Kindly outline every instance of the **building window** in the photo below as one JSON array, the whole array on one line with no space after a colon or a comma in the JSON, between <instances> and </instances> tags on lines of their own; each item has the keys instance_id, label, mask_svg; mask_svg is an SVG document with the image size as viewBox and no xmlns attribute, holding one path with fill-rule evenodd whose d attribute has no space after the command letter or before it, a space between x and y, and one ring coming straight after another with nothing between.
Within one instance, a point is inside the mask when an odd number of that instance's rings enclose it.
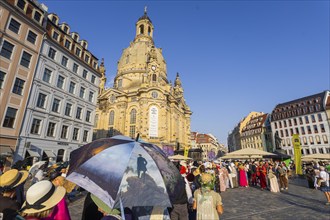
<instances>
[{"instance_id":1,"label":"building window","mask_svg":"<svg viewBox=\"0 0 330 220\"><path fill-rule=\"evenodd\" d=\"M38 98L37 103L37 107L42 108L44 108L45 107L46 95L41 93L40 92Z\"/></svg>"},{"instance_id":2,"label":"building window","mask_svg":"<svg viewBox=\"0 0 330 220\"><path fill-rule=\"evenodd\" d=\"M50 48L48 53L48 57L52 59L54 59L56 54L56 50L52 48Z\"/></svg>"},{"instance_id":3,"label":"building window","mask_svg":"<svg viewBox=\"0 0 330 220\"><path fill-rule=\"evenodd\" d=\"M16 77L15 82L12 92L19 95L22 95L23 90L25 82L24 80L17 78Z\"/></svg>"},{"instance_id":4,"label":"building window","mask_svg":"<svg viewBox=\"0 0 330 220\"><path fill-rule=\"evenodd\" d=\"M88 131L86 130L84 130L83 138L83 142L87 142L88 135Z\"/></svg>"},{"instance_id":5,"label":"building window","mask_svg":"<svg viewBox=\"0 0 330 220\"><path fill-rule=\"evenodd\" d=\"M23 0L18 0L16 6L17 4L17 7L24 11L25 9L26 2Z\"/></svg>"},{"instance_id":6,"label":"building window","mask_svg":"<svg viewBox=\"0 0 330 220\"><path fill-rule=\"evenodd\" d=\"M309 134L313 133L311 131L311 127L309 126L307 126L307 130L308 134Z\"/></svg>"},{"instance_id":7,"label":"building window","mask_svg":"<svg viewBox=\"0 0 330 220\"><path fill-rule=\"evenodd\" d=\"M66 104L65 113L66 116L71 116L71 114L72 104L68 103Z\"/></svg>"},{"instance_id":8,"label":"building window","mask_svg":"<svg viewBox=\"0 0 330 220\"><path fill-rule=\"evenodd\" d=\"M309 124L309 120L308 116L305 116L305 123L308 124Z\"/></svg>"},{"instance_id":9,"label":"building window","mask_svg":"<svg viewBox=\"0 0 330 220\"><path fill-rule=\"evenodd\" d=\"M88 71L84 69L83 72L82 77L83 75L83 79L84 77L86 80Z\"/></svg>"},{"instance_id":10,"label":"building window","mask_svg":"<svg viewBox=\"0 0 330 220\"><path fill-rule=\"evenodd\" d=\"M62 126L61 137L62 139L66 139L67 138L68 126L64 125Z\"/></svg>"},{"instance_id":11,"label":"building window","mask_svg":"<svg viewBox=\"0 0 330 220\"><path fill-rule=\"evenodd\" d=\"M41 17L41 13L40 13L37 11L35 11L34 16L34 20L38 22L39 23L40 23Z\"/></svg>"},{"instance_id":12,"label":"building window","mask_svg":"<svg viewBox=\"0 0 330 220\"><path fill-rule=\"evenodd\" d=\"M284 137L283 130L280 130L280 136L283 137Z\"/></svg>"},{"instance_id":13,"label":"building window","mask_svg":"<svg viewBox=\"0 0 330 220\"><path fill-rule=\"evenodd\" d=\"M75 54L77 55L75 56L80 56L81 50L80 48L76 48Z\"/></svg>"},{"instance_id":14,"label":"building window","mask_svg":"<svg viewBox=\"0 0 330 220\"><path fill-rule=\"evenodd\" d=\"M57 82L57 87L63 89L64 81L64 77L60 75L59 76Z\"/></svg>"},{"instance_id":15,"label":"building window","mask_svg":"<svg viewBox=\"0 0 330 220\"><path fill-rule=\"evenodd\" d=\"M317 114L318 118L319 123L320 122L324 121L322 120L322 116L319 112L319 114Z\"/></svg>"},{"instance_id":16,"label":"building window","mask_svg":"<svg viewBox=\"0 0 330 220\"><path fill-rule=\"evenodd\" d=\"M73 82L70 82L69 93L74 94L75 89L75 85L77 85Z\"/></svg>"},{"instance_id":17,"label":"building window","mask_svg":"<svg viewBox=\"0 0 330 220\"><path fill-rule=\"evenodd\" d=\"M320 124L320 129L323 134L325 132L325 128L323 124Z\"/></svg>"},{"instance_id":18,"label":"building window","mask_svg":"<svg viewBox=\"0 0 330 220\"><path fill-rule=\"evenodd\" d=\"M311 120L313 123L317 120L315 120L315 116L313 115L311 115Z\"/></svg>"},{"instance_id":19,"label":"building window","mask_svg":"<svg viewBox=\"0 0 330 220\"><path fill-rule=\"evenodd\" d=\"M86 88L82 87L80 88L80 92L79 96L80 98L84 98L85 93L85 89Z\"/></svg>"},{"instance_id":20,"label":"building window","mask_svg":"<svg viewBox=\"0 0 330 220\"><path fill-rule=\"evenodd\" d=\"M93 102L94 94L94 93L90 91L89 94L89 102Z\"/></svg>"},{"instance_id":21,"label":"building window","mask_svg":"<svg viewBox=\"0 0 330 220\"><path fill-rule=\"evenodd\" d=\"M33 33L35 32L29 31L27 38L27 41L31 42L29 43L35 44L37 36L37 34Z\"/></svg>"},{"instance_id":22,"label":"building window","mask_svg":"<svg viewBox=\"0 0 330 220\"><path fill-rule=\"evenodd\" d=\"M57 112L58 114L59 110L60 100L55 98L54 99L52 106L52 110L53 112Z\"/></svg>"},{"instance_id":23,"label":"building window","mask_svg":"<svg viewBox=\"0 0 330 220\"><path fill-rule=\"evenodd\" d=\"M33 120L30 132L32 134L38 134L39 132L40 127L41 123L41 120L37 119L33 119Z\"/></svg>"},{"instance_id":24,"label":"building window","mask_svg":"<svg viewBox=\"0 0 330 220\"><path fill-rule=\"evenodd\" d=\"M9 29L13 32L17 34L18 34L21 24L19 22L12 18L9 25L8 29Z\"/></svg>"},{"instance_id":25,"label":"building window","mask_svg":"<svg viewBox=\"0 0 330 220\"><path fill-rule=\"evenodd\" d=\"M288 121L289 122L289 126L292 126L292 122L290 118Z\"/></svg>"},{"instance_id":26,"label":"building window","mask_svg":"<svg viewBox=\"0 0 330 220\"><path fill-rule=\"evenodd\" d=\"M57 18L53 16L51 20L54 24L57 24Z\"/></svg>"},{"instance_id":27,"label":"building window","mask_svg":"<svg viewBox=\"0 0 330 220\"><path fill-rule=\"evenodd\" d=\"M66 26L64 26L63 31L66 33L68 33L68 27Z\"/></svg>"},{"instance_id":28,"label":"building window","mask_svg":"<svg viewBox=\"0 0 330 220\"><path fill-rule=\"evenodd\" d=\"M277 129L277 122L274 122L275 129Z\"/></svg>"},{"instance_id":29,"label":"building window","mask_svg":"<svg viewBox=\"0 0 330 220\"><path fill-rule=\"evenodd\" d=\"M307 138L305 137L303 137L303 141L304 145L305 145L309 144L307 142Z\"/></svg>"},{"instance_id":30,"label":"building window","mask_svg":"<svg viewBox=\"0 0 330 220\"><path fill-rule=\"evenodd\" d=\"M62 66L67 67L68 59L67 57L63 56L62 58L61 65L64 65Z\"/></svg>"},{"instance_id":31,"label":"building window","mask_svg":"<svg viewBox=\"0 0 330 220\"><path fill-rule=\"evenodd\" d=\"M78 71L79 66L75 63L74 62L73 68L73 72L75 73L79 72Z\"/></svg>"},{"instance_id":32,"label":"building window","mask_svg":"<svg viewBox=\"0 0 330 220\"><path fill-rule=\"evenodd\" d=\"M96 69L97 67L97 63L95 61L93 64L93 68Z\"/></svg>"},{"instance_id":33,"label":"building window","mask_svg":"<svg viewBox=\"0 0 330 220\"><path fill-rule=\"evenodd\" d=\"M95 80L96 78L93 74L91 77L91 82L94 83L95 83Z\"/></svg>"},{"instance_id":34,"label":"building window","mask_svg":"<svg viewBox=\"0 0 330 220\"><path fill-rule=\"evenodd\" d=\"M52 71L46 68L45 68L43 76L43 81L49 83L50 83L51 75Z\"/></svg>"},{"instance_id":35,"label":"building window","mask_svg":"<svg viewBox=\"0 0 330 220\"><path fill-rule=\"evenodd\" d=\"M0 70L0 89L4 88L3 87L3 85L5 78L6 73Z\"/></svg>"},{"instance_id":36,"label":"building window","mask_svg":"<svg viewBox=\"0 0 330 220\"><path fill-rule=\"evenodd\" d=\"M89 60L90 58L87 54L85 57L85 62L88 63L89 63Z\"/></svg>"},{"instance_id":37,"label":"building window","mask_svg":"<svg viewBox=\"0 0 330 220\"><path fill-rule=\"evenodd\" d=\"M284 123L284 127L287 127L287 124L285 119L283 122Z\"/></svg>"},{"instance_id":38,"label":"building window","mask_svg":"<svg viewBox=\"0 0 330 220\"><path fill-rule=\"evenodd\" d=\"M294 125L297 125L297 119L295 118L293 119Z\"/></svg>"},{"instance_id":39,"label":"building window","mask_svg":"<svg viewBox=\"0 0 330 220\"><path fill-rule=\"evenodd\" d=\"M130 113L130 124L135 124L136 122L136 110L134 109L132 109Z\"/></svg>"},{"instance_id":40,"label":"building window","mask_svg":"<svg viewBox=\"0 0 330 220\"><path fill-rule=\"evenodd\" d=\"M58 41L59 35L58 33L54 31L52 37L54 40Z\"/></svg>"},{"instance_id":41,"label":"building window","mask_svg":"<svg viewBox=\"0 0 330 220\"><path fill-rule=\"evenodd\" d=\"M294 129L290 128L290 133L291 137L293 134L293 130Z\"/></svg>"},{"instance_id":42,"label":"building window","mask_svg":"<svg viewBox=\"0 0 330 220\"><path fill-rule=\"evenodd\" d=\"M13 128L17 112L17 109L16 109L9 107L8 106L7 110L3 124L3 127L12 128Z\"/></svg>"},{"instance_id":43,"label":"building window","mask_svg":"<svg viewBox=\"0 0 330 220\"><path fill-rule=\"evenodd\" d=\"M114 125L114 120L115 112L112 110L111 109L109 116L109 125Z\"/></svg>"},{"instance_id":44,"label":"building window","mask_svg":"<svg viewBox=\"0 0 330 220\"><path fill-rule=\"evenodd\" d=\"M72 139L74 140L78 140L78 136L79 130L78 128L74 128L73 133Z\"/></svg>"},{"instance_id":45,"label":"building window","mask_svg":"<svg viewBox=\"0 0 330 220\"><path fill-rule=\"evenodd\" d=\"M23 54L21 59L20 64L21 65L27 68L29 68L30 63L32 55L24 51L23 50Z\"/></svg>"},{"instance_id":46,"label":"building window","mask_svg":"<svg viewBox=\"0 0 330 220\"><path fill-rule=\"evenodd\" d=\"M303 123L302 117L299 117L299 124L302 125Z\"/></svg>"},{"instance_id":47,"label":"building window","mask_svg":"<svg viewBox=\"0 0 330 220\"><path fill-rule=\"evenodd\" d=\"M66 39L65 44L64 46L68 49L70 50L71 44L71 42L70 41Z\"/></svg>"},{"instance_id":48,"label":"building window","mask_svg":"<svg viewBox=\"0 0 330 220\"><path fill-rule=\"evenodd\" d=\"M130 127L129 136L133 138L135 138L135 125L131 125Z\"/></svg>"},{"instance_id":49,"label":"building window","mask_svg":"<svg viewBox=\"0 0 330 220\"><path fill-rule=\"evenodd\" d=\"M91 115L91 111L87 111L86 114L86 119L85 117L86 121L86 122L90 122Z\"/></svg>"},{"instance_id":50,"label":"building window","mask_svg":"<svg viewBox=\"0 0 330 220\"><path fill-rule=\"evenodd\" d=\"M305 134L305 130L304 127L301 127L301 134L304 135Z\"/></svg>"},{"instance_id":51,"label":"building window","mask_svg":"<svg viewBox=\"0 0 330 220\"><path fill-rule=\"evenodd\" d=\"M299 134L299 128L297 126L295 129L295 133L298 134Z\"/></svg>"},{"instance_id":52,"label":"building window","mask_svg":"<svg viewBox=\"0 0 330 220\"><path fill-rule=\"evenodd\" d=\"M76 116L77 119L81 119L82 108L78 107L77 109Z\"/></svg>"},{"instance_id":53,"label":"building window","mask_svg":"<svg viewBox=\"0 0 330 220\"><path fill-rule=\"evenodd\" d=\"M47 132L47 136L50 137L54 137L56 123L50 122L49 121Z\"/></svg>"},{"instance_id":54,"label":"building window","mask_svg":"<svg viewBox=\"0 0 330 220\"><path fill-rule=\"evenodd\" d=\"M289 136L289 133L287 129L285 129L286 138L287 137Z\"/></svg>"},{"instance_id":55,"label":"building window","mask_svg":"<svg viewBox=\"0 0 330 220\"><path fill-rule=\"evenodd\" d=\"M322 135L323 140L324 144L328 144L328 136L326 135Z\"/></svg>"},{"instance_id":56,"label":"building window","mask_svg":"<svg viewBox=\"0 0 330 220\"><path fill-rule=\"evenodd\" d=\"M311 145L314 145L314 140L313 136L310 136L309 139Z\"/></svg>"},{"instance_id":57,"label":"building window","mask_svg":"<svg viewBox=\"0 0 330 220\"><path fill-rule=\"evenodd\" d=\"M11 59L11 56L13 51L14 45L6 41L4 41L0 54L2 56L8 59Z\"/></svg>"},{"instance_id":58,"label":"building window","mask_svg":"<svg viewBox=\"0 0 330 220\"><path fill-rule=\"evenodd\" d=\"M312 149L312 153L315 154L316 154L316 149Z\"/></svg>"},{"instance_id":59,"label":"building window","mask_svg":"<svg viewBox=\"0 0 330 220\"><path fill-rule=\"evenodd\" d=\"M319 135L316 135L315 137L317 144L321 144L321 140Z\"/></svg>"},{"instance_id":60,"label":"building window","mask_svg":"<svg viewBox=\"0 0 330 220\"><path fill-rule=\"evenodd\" d=\"M317 125L313 125L314 131L314 133L318 133L318 130Z\"/></svg>"}]
</instances>

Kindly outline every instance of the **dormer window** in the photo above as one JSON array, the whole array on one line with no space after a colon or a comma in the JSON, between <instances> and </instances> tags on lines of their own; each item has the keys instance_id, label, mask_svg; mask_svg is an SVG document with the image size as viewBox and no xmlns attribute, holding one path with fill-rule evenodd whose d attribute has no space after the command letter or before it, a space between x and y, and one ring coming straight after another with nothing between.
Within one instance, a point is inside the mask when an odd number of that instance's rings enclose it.
<instances>
[{"instance_id":1,"label":"dormer window","mask_svg":"<svg viewBox=\"0 0 330 220\"><path fill-rule=\"evenodd\" d=\"M77 41L78 41L78 39L77 35L74 35L74 40Z\"/></svg>"},{"instance_id":2,"label":"dormer window","mask_svg":"<svg viewBox=\"0 0 330 220\"><path fill-rule=\"evenodd\" d=\"M88 63L89 63L89 60L90 58L87 54L85 57L85 62Z\"/></svg>"},{"instance_id":3,"label":"dormer window","mask_svg":"<svg viewBox=\"0 0 330 220\"><path fill-rule=\"evenodd\" d=\"M52 37L54 40L58 41L59 35L58 33L54 31Z\"/></svg>"},{"instance_id":4,"label":"dormer window","mask_svg":"<svg viewBox=\"0 0 330 220\"><path fill-rule=\"evenodd\" d=\"M51 20L54 24L57 24L57 19L54 15Z\"/></svg>"},{"instance_id":5,"label":"dormer window","mask_svg":"<svg viewBox=\"0 0 330 220\"><path fill-rule=\"evenodd\" d=\"M41 17L41 13L40 13L37 11L35 11L34 16L34 20L38 22L39 23L40 23Z\"/></svg>"},{"instance_id":6,"label":"dormer window","mask_svg":"<svg viewBox=\"0 0 330 220\"><path fill-rule=\"evenodd\" d=\"M23 0L18 0L17 3L17 7L24 11L25 10L26 2Z\"/></svg>"},{"instance_id":7,"label":"dormer window","mask_svg":"<svg viewBox=\"0 0 330 220\"><path fill-rule=\"evenodd\" d=\"M66 34L68 31L68 27L66 26L64 26L63 30Z\"/></svg>"},{"instance_id":8,"label":"dormer window","mask_svg":"<svg viewBox=\"0 0 330 220\"><path fill-rule=\"evenodd\" d=\"M80 48L76 48L76 50L75 54L78 56L80 56L81 51Z\"/></svg>"},{"instance_id":9,"label":"dormer window","mask_svg":"<svg viewBox=\"0 0 330 220\"><path fill-rule=\"evenodd\" d=\"M71 47L71 42L70 41L66 39L64 47L65 46L69 51Z\"/></svg>"},{"instance_id":10,"label":"dormer window","mask_svg":"<svg viewBox=\"0 0 330 220\"><path fill-rule=\"evenodd\" d=\"M87 44L84 40L83 45L82 43L83 48L87 49Z\"/></svg>"}]
</instances>

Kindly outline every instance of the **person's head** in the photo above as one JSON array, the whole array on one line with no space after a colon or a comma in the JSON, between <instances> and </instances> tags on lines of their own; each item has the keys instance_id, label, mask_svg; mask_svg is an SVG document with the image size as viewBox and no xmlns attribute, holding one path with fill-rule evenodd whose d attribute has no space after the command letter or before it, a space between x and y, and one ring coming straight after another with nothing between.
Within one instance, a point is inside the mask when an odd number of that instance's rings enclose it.
<instances>
[{"instance_id":1,"label":"person's head","mask_svg":"<svg viewBox=\"0 0 330 220\"><path fill-rule=\"evenodd\" d=\"M41 181L36 183L30 187L27 191L26 196L26 200L23 205L20 211L22 216L25 217L27 216L41 218L46 217L52 210L64 197L66 192L64 188L60 186L56 187L50 181L46 180Z\"/></svg>"},{"instance_id":2,"label":"person's head","mask_svg":"<svg viewBox=\"0 0 330 220\"><path fill-rule=\"evenodd\" d=\"M204 165L200 165L199 169L200 173L204 173L206 170Z\"/></svg>"},{"instance_id":3,"label":"person's head","mask_svg":"<svg viewBox=\"0 0 330 220\"><path fill-rule=\"evenodd\" d=\"M112 214L118 215L120 212L116 209L112 209L100 199L96 196L93 194L91 194L91 198L98 208L99 211L105 215Z\"/></svg>"},{"instance_id":4,"label":"person's head","mask_svg":"<svg viewBox=\"0 0 330 220\"><path fill-rule=\"evenodd\" d=\"M62 176L58 176L51 182L56 186L63 186L65 181L65 178Z\"/></svg>"},{"instance_id":5,"label":"person's head","mask_svg":"<svg viewBox=\"0 0 330 220\"><path fill-rule=\"evenodd\" d=\"M0 176L0 190L6 198L7 197L14 197L15 195L15 191L16 187L24 183L28 177L28 172L23 170L21 171L20 171L16 169L12 169L5 172L5 173Z\"/></svg>"},{"instance_id":6,"label":"person's head","mask_svg":"<svg viewBox=\"0 0 330 220\"><path fill-rule=\"evenodd\" d=\"M323 166L321 166L319 167L320 171L325 171L325 167Z\"/></svg>"},{"instance_id":7,"label":"person's head","mask_svg":"<svg viewBox=\"0 0 330 220\"><path fill-rule=\"evenodd\" d=\"M202 188L212 189L214 188L214 184L213 177L211 174L207 173L202 173L204 174L201 174L200 180Z\"/></svg>"}]
</instances>

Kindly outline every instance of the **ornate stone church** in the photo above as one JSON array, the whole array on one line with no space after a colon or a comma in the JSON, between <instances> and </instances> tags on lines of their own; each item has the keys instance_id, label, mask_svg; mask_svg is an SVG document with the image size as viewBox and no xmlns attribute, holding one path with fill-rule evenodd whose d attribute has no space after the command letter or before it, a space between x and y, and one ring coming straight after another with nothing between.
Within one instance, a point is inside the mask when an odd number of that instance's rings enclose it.
<instances>
[{"instance_id":1,"label":"ornate stone church","mask_svg":"<svg viewBox=\"0 0 330 220\"><path fill-rule=\"evenodd\" d=\"M102 61L101 68L103 74L100 85L100 90L98 100L98 107L96 111L94 135L95 139L114 136L120 134L136 138L139 133L139 139L156 144L164 149L168 147L174 150L179 148L190 147L190 118L192 113L184 98L184 92L178 72L175 79L174 85L168 80L167 75L166 62L162 54L162 49L155 46L153 38L154 31L154 27L145 9L144 15L137 20L136 27L136 34L134 40L130 44L128 48L124 49L118 64L117 71L112 88L105 88L106 79L104 66Z\"/></svg>"}]
</instances>

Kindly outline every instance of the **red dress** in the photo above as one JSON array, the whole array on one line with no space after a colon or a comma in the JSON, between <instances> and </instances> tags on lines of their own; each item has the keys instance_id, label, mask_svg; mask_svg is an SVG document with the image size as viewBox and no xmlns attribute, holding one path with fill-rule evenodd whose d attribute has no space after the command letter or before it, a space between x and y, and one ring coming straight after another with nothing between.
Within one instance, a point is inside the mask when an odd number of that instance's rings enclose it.
<instances>
[{"instance_id":1,"label":"red dress","mask_svg":"<svg viewBox=\"0 0 330 220\"><path fill-rule=\"evenodd\" d=\"M239 169L239 176L240 174L239 179L239 185L243 187L244 187L248 186L247 177L246 179L246 174L244 166L240 166Z\"/></svg>"}]
</instances>

